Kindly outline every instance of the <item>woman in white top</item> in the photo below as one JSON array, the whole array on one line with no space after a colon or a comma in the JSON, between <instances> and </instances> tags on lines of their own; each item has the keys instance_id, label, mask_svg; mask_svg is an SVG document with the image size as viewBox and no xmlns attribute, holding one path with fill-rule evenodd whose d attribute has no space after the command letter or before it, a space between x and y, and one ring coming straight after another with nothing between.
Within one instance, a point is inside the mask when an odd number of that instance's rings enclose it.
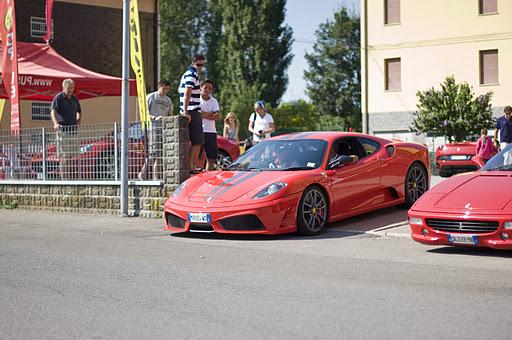
<instances>
[{"instance_id":1,"label":"woman in white top","mask_svg":"<svg viewBox=\"0 0 512 340\"><path fill-rule=\"evenodd\" d=\"M261 99L255 103L254 108L255 112L252 113L249 118L249 123L248 130L253 133L253 140L255 143L260 141L266 138L270 138L272 132L276 131L275 130L274 122L271 114L267 112L263 101Z\"/></svg>"}]
</instances>

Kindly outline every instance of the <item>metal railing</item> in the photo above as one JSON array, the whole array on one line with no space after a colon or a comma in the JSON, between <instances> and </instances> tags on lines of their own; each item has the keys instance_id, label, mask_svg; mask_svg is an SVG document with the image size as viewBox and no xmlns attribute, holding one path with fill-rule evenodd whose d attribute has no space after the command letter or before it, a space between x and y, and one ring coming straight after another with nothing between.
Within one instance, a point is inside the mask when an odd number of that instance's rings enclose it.
<instances>
[{"instance_id":1,"label":"metal railing","mask_svg":"<svg viewBox=\"0 0 512 340\"><path fill-rule=\"evenodd\" d=\"M10 131L0 131L0 180L37 180L46 181L59 180L116 181L120 180L121 136L122 131L119 123L103 123L99 124L62 127L58 132L50 128L21 129L19 135L15 136L11 135ZM128 135L128 180L163 180L163 152L162 127L159 121L150 123L146 128L139 122L133 122L129 124Z\"/></svg>"}]
</instances>

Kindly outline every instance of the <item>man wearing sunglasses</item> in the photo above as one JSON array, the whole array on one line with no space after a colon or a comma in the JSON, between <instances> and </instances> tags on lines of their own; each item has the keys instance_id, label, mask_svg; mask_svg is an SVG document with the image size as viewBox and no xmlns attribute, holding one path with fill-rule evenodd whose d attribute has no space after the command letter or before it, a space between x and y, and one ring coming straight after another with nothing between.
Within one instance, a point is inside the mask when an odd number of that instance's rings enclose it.
<instances>
[{"instance_id":1,"label":"man wearing sunglasses","mask_svg":"<svg viewBox=\"0 0 512 340\"><path fill-rule=\"evenodd\" d=\"M201 170L201 166L199 163L199 156L203 142L202 117L200 107L200 86L199 77L205 65L205 59L203 55L199 54L195 54L192 58L191 66L186 70L181 79L178 90L180 97L180 113L186 117L189 123L189 135L191 143L190 156L190 166L191 172L196 173Z\"/></svg>"}]
</instances>

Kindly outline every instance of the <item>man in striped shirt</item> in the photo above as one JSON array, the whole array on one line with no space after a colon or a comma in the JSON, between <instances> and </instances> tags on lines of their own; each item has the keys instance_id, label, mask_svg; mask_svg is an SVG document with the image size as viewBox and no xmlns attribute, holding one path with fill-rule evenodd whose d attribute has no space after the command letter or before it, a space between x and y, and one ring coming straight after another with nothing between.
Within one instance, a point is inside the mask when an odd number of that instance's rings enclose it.
<instances>
[{"instance_id":1,"label":"man in striped shirt","mask_svg":"<svg viewBox=\"0 0 512 340\"><path fill-rule=\"evenodd\" d=\"M181 79L179 88L180 102L180 113L186 117L189 123L189 135L191 143L190 158L190 164L191 172L197 172L201 170L203 164L198 164L200 151L203 144L203 140L202 117L200 107L200 87L199 76L201 73L205 64L205 57L199 54L195 54L192 58L192 63L188 70L183 75Z\"/></svg>"}]
</instances>

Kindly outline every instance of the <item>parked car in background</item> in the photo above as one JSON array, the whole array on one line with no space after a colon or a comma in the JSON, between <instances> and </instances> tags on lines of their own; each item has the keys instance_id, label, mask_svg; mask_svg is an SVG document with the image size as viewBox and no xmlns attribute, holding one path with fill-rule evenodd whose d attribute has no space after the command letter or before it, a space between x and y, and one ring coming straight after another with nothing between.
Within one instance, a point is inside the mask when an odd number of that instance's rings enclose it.
<instances>
[{"instance_id":1,"label":"parked car in background","mask_svg":"<svg viewBox=\"0 0 512 340\"><path fill-rule=\"evenodd\" d=\"M81 138L79 151L71 161L71 166L73 173L71 178L76 179L85 179L114 180L117 168L118 179L120 174L120 157L121 139L119 135L117 143L117 154L114 132L112 131L95 138ZM136 179L144 164L148 151L146 144L147 140L145 132L141 127L140 123L132 123L129 128L128 137L128 179ZM219 152L218 163L218 167L226 166L239 157L240 151L237 143L221 136L217 136L217 140ZM61 159L57 152L57 144L54 142L47 144L46 151L46 179L60 179L60 165ZM31 156L31 167L35 178L43 179L43 158L42 151ZM152 172L152 162L147 162L148 166L148 173ZM116 156L118 162L116 168Z\"/></svg>"},{"instance_id":2,"label":"parked car in background","mask_svg":"<svg viewBox=\"0 0 512 340\"><path fill-rule=\"evenodd\" d=\"M455 142L440 146L436 149L435 156L435 166L438 174L442 177L449 177L455 174L478 170L480 166L471 159L476 155L476 142L466 141L468 142Z\"/></svg>"},{"instance_id":3,"label":"parked car in background","mask_svg":"<svg viewBox=\"0 0 512 340\"><path fill-rule=\"evenodd\" d=\"M505 148L489 160L480 170L473 173L463 174L443 181L427 192L416 202L408 212L410 225L413 239L418 242L429 245L444 245L478 247L487 247L499 249L512 249L512 144Z\"/></svg>"}]
</instances>

